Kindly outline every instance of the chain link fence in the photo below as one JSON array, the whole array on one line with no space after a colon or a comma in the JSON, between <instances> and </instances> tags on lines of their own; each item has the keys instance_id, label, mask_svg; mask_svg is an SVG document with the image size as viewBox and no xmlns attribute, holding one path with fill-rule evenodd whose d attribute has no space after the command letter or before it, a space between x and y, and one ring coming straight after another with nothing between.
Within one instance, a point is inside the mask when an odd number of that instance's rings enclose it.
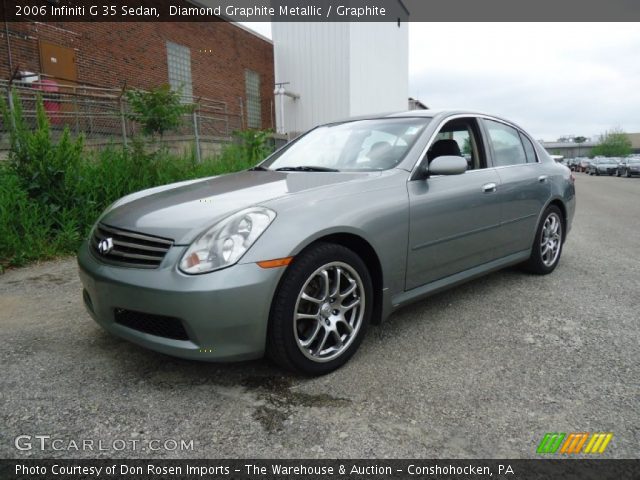
<instances>
[{"instance_id":1,"label":"chain link fence","mask_svg":"<svg viewBox=\"0 0 640 480\"><path fill-rule=\"evenodd\" d=\"M16 108L11 92L16 91L19 97L25 122L31 127L36 127L36 104L38 96L42 96L44 108L50 123L53 137L61 135L66 126L75 135L83 134L86 147L98 149L108 145L120 144L125 145L135 136L141 132L141 126L130 118L130 109L123 90L77 85L64 85L48 79L41 79L33 82L18 82L0 81L0 91L11 112ZM228 105L224 102L205 98L194 98L191 103L195 104L193 113L185 114L179 128L165 133L159 141L175 154L194 153L197 159L217 153L225 143L230 141L234 131L241 130L246 126L242 115L229 113ZM0 158L4 158L9 147L8 128L0 118ZM239 98L239 112L244 110Z\"/></svg>"}]
</instances>

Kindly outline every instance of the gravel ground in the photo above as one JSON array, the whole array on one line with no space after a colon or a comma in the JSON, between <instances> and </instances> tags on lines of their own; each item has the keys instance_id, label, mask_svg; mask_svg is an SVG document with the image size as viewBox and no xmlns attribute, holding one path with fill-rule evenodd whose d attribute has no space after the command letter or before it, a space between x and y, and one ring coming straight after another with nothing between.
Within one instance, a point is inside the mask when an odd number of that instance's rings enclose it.
<instances>
[{"instance_id":1,"label":"gravel ground","mask_svg":"<svg viewBox=\"0 0 640 480\"><path fill-rule=\"evenodd\" d=\"M316 380L290 376L265 361L220 365L182 361L139 348L102 331L84 311L74 258L9 271L0 277L1 372L0 377L0 457L266 457L322 458L375 457L467 457L518 458L535 457L535 449L545 432L614 432L614 437L604 456L638 458L640 438L640 179L578 176L578 211L558 269L548 277L530 276L510 268L404 308L383 325L371 328L358 354L341 370ZM63 450L53 450L47 439L44 452L34 438L32 450L16 451L13 439L19 435L50 435ZM72 445L85 439L94 440L94 450L76 451ZM186 449L176 448L166 439L186 441Z\"/></svg>"}]
</instances>

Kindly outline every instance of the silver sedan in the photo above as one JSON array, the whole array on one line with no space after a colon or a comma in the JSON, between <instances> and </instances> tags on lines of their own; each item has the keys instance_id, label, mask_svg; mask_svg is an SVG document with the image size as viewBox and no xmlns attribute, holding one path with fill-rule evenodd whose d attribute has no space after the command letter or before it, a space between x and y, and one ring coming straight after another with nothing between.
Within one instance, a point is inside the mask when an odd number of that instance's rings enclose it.
<instances>
[{"instance_id":1,"label":"silver sedan","mask_svg":"<svg viewBox=\"0 0 640 480\"><path fill-rule=\"evenodd\" d=\"M494 116L464 112L410 112L321 125L280 149L251 170L154 188L126 196L109 207L98 220L78 256L85 305L93 318L108 331L148 348L184 358L223 361L258 358L266 354L283 367L312 375L324 374L340 367L356 352L370 324L381 322L397 309L413 301L503 267L519 264L533 274L550 274L558 264L575 209L574 178L568 168L553 161L535 140L515 124Z\"/></svg>"}]
</instances>

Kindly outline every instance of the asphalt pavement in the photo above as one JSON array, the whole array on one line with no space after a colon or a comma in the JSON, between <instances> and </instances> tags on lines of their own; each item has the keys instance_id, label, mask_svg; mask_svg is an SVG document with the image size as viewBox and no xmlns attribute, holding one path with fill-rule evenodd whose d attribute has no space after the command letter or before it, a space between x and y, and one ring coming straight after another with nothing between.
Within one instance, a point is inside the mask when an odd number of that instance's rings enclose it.
<instances>
[{"instance_id":1,"label":"asphalt pavement","mask_svg":"<svg viewBox=\"0 0 640 480\"><path fill-rule=\"evenodd\" d=\"M536 447L546 432L611 432L615 435L603 456L611 458L638 458L640 441L640 178L594 177L576 173L578 197L577 215L558 268L549 276L537 277L510 268L419 302L396 313L384 325L371 327L358 353L345 367L325 377L310 379L291 375L264 361L229 364L210 364L176 359L143 349L108 334L96 325L84 310L74 258L69 258L12 270L0 276L0 457L289 458L457 458L536 458Z\"/></svg>"}]
</instances>

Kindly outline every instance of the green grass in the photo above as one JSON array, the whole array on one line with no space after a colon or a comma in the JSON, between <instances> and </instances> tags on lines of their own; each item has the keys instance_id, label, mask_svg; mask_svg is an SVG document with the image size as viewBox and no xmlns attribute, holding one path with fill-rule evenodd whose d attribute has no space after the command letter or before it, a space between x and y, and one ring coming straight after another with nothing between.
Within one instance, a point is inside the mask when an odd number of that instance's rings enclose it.
<instances>
[{"instance_id":1,"label":"green grass","mask_svg":"<svg viewBox=\"0 0 640 480\"><path fill-rule=\"evenodd\" d=\"M74 253L101 212L115 200L129 193L156 186L184 180L239 171L249 168L269 153L268 136L263 132L244 132L237 134L237 142L226 146L218 156L203 159L202 163L196 163L194 155L175 156L163 149L153 152L140 141L133 141L129 148L113 146L97 152L84 150L82 137L73 138L67 130L57 142L53 141L44 109L39 101L37 126L33 129L27 128L22 116L19 99L15 97L16 110L11 114L3 107L5 126L9 126L11 141L9 161L0 163L0 269Z\"/></svg>"}]
</instances>

